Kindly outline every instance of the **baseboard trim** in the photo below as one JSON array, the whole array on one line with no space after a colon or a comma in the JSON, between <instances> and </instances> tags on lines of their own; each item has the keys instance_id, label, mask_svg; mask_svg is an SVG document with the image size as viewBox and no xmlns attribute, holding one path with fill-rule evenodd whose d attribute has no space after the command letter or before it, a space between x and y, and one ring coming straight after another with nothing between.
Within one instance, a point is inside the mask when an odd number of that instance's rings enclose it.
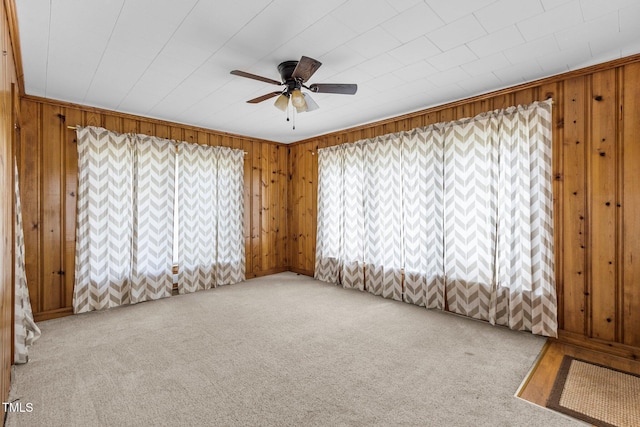
<instances>
[{"instance_id":1,"label":"baseboard trim","mask_svg":"<svg viewBox=\"0 0 640 427\"><path fill-rule=\"evenodd\" d=\"M284 272L290 271L290 269L287 265L283 267L278 267L267 270L258 271L252 272L247 272L245 276L246 276L246 280L247 279L266 276Z\"/></svg>"},{"instance_id":2,"label":"baseboard trim","mask_svg":"<svg viewBox=\"0 0 640 427\"><path fill-rule=\"evenodd\" d=\"M73 314L73 307L66 307L60 309L45 311L37 313L34 313L34 321L37 322L68 316Z\"/></svg>"},{"instance_id":3,"label":"baseboard trim","mask_svg":"<svg viewBox=\"0 0 640 427\"><path fill-rule=\"evenodd\" d=\"M640 348L614 342L606 341L595 338L588 337L578 334L562 330L558 330L558 339L551 339L558 342L565 343L588 349L637 361L640 360Z\"/></svg>"},{"instance_id":4,"label":"baseboard trim","mask_svg":"<svg viewBox=\"0 0 640 427\"><path fill-rule=\"evenodd\" d=\"M49 320L62 317L65 317L73 314L73 309L74 308L70 307L63 308L34 313L34 321L37 322ZM247 279L265 276L279 273L284 272L291 271L289 267L280 267L272 269L261 271L247 273L246 276ZM172 295L177 295L177 285L174 286L172 290Z\"/></svg>"},{"instance_id":5,"label":"baseboard trim","mask_svg":"<svg viewBox=\"0 0 640 427\"><path fill-rule=\"evenodd\" d=\"M305 270L292 267L291 268L290 266L289 271L299 274L311 277L315 276L314 275L314 271L310 270Z\"/></svg>"}]
</instances>

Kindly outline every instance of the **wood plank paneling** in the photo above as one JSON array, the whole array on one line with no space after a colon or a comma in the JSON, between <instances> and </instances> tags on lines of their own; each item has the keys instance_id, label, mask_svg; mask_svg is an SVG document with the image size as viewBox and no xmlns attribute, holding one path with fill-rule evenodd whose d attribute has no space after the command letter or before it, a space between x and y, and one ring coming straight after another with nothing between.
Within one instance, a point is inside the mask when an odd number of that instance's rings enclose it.
<instances>
[{"instance_id":1,"label":"wood plank paneling","mask_svg":"<svg viewBox=\"0 0 640 427\"><path fill-rule=\"evenodd\" d=\"M149 136L155 135L155 125L153 122L145 120L139 120L138 123L138 129L139 129L138 133L146 135L151 135ZM171 139L180 139L181 141L181 138L173 138L173 128L171 134Z\"/></svg>"},{"instance_id":2,"label":"wood plank paneling","mask_svg":"<svg viewBox=\"0 0 640 427\"><path fill-rule=\"evenodd\" d=\"M183 133L183 129L177 126L170 126L170 139L178 141L184 141ZM145 132L150 135L155 135L155 125L151 130L152 125L145 122L141 122L142 129L149 129ZM145 133L144 131L140 133Z\"/></svg>"},{"instance_id":3,"label":"wood plank paneling","mask_svg":"<svg viewBox=\"0 0 640 427\"><path fill-rule=\"evenodd\" d=\"M103 118L102 115L95 111L91 110L92 111L83 111L84 118L82 124L82 125L87 126L94 126L99 127L103 126L102 121ZM137 132L135 131L128 131L128 130L124 132ZM74 125L73 122L69 124ZM137 128L137 122L136 125Z\"/></svg>"},{"instance_id":4,"label":"wood plank paneling","mask_svg":"<svg viewBox=\"0 0 640 427\"><path fill-rule=\"evenodd\" d=\"M125 133L138 133L138 121L134 119L127 117L123 118L122 119L122 132ZM89 125L86 123L85 121L85 125Z\"/></svg>"},{"instance_id":5,"label":"wood plank paneling","mask_svg":"<svg viewBox=\"0 0 640 427\"><path fill-rule=\"evenodd\" d=\"M289 239L288 224L289 220L288 211L288 203L279 203L278 208L277 222L278 240L276 247L280 249L280 258L276 264L289 266ZM279 201L287 200L288 194L288 148L284 146L275 146L279 149L278 157L278 176L280 181L278 186L280 193L278 197Z\"/></svg>"},{"instance_id":6,"label":"wood plank paneling","mask_svg":"<svg viewBox=\"0 0 640 427\"><path fill-rule=\"evenodd\" d=\"M155 136L156 136L160 138L170 139L171 135L170 134L169 126L165 125L156 125L155 128ZM113 129L109 128L105 123L105 128L108 129L112 130Z\"/></svg>"},{"instance_id":7,"label":"wood plank paneling","mask_svg":"<svg viewBox=\"0 0 640 427\"><path fill-rule=\"evenodd\" d=\"M593 337L609 341L616 341L616 252L617 243L616 210L617 158L616 141L617 137L616 126L617 101L616 96L616 69L593 73L591 92L591 116L599 119L590 122L591 126L588 151L589 167L589 236L591 267L589 278L590 298L598 304L591 304L590 320L591 324L591 333Z\"/></svg>"},{"instance_id":8,"label":"wood plank paneling","mask_svg":"<svg viewBox=\"0 0 640 427\"><path fill-rule=\"evenodd\" d=\"M263 210L262 197L262 158L263 154L261 144L253 144L253 160L251 174L250 178L252 198L251 207L251 247L252 271L253 275L256 272L267 268L263 268L261 251L262 247L261 242L261 237L263 236L262 223Z\"/></svg>"},{"instance_id":9,"label":"wood plank paneling","mask_svg":"<svg viewBox=\"0 0 640 427\"><path fill-rule=\"evenodd\" d=\"M37 284L41 283L39 276L41 269L41 252L42 228L40 222L40 203L41 183L40 174L41 146L39 142L41 138L41 104L29 103L22 103L21 128L20 159L19 167L21 184L20 193L22 205L25 251L25 264L27 284ZM28 288L33 311L43 311L41 294L39 285L33 285Z\"/></svg>"},{"instance_id":10,"label":"wood plank paneling","mask_svg":"<svg viewBox=\"0 0 640 427\"><path fill-rule=\"evenodd\" d=\"M621 145L623 153L622 197L621 206L623 214L622 233L623 241L622 252L623 298L622 309L623 333L622 343L640 348L640 166L640 101L640 62L624 67L623 74L622 94L623 98L622 107L622 141Z\"/></svg>"},{"instance_id":11,"label":"wood plank paneling","mask_svg":"<svg viewBox=\"0 0 640 427\"><path fill-rule=\"evenodd\" d=\"M261 224L260 227L261 231L260 236L260 260L259 262L263 269L268 270L272 268L272 254L270 250L273 244L273 231L270 226L272 223L272 210L274 201L271 189L272 182L271 177L271 170L272 164L270 160L271 154L271 147L265 145L261 145L260 170L260 181L262 205L260 220Z\"/></svg>"},{"instance_id":12,"label":"wood plank paneling","mask_svg":"<svg viewBox=\"0 0 640 427\"><path fill-rule=\"evenodd\" d=\"M586 334L586 267L585 262L586 232L586 179L585 174L586 164L585 157L586 137L585 132L586 120L586 77L577 77L564 82L564 107L563 148L564 192L562 196L563 211L562 228L556 227L556 233L563 233L563 270L560 274L564 292L563 297L563 329L580 334Z\"/></svg>"},{"instance_id":13,"label":"wood plank paneling","mask_svg":"<svg viewBox=\"0 0 640 427\"><path fill-rule=\"evenodd\" d=\"M564 144L558 143L554 143L552 148L553 176L553 184L552 188L553 194L554 222L555 229L554 236L555 260L555 268L557 272L563 271L563 233L559 232L562 230L563 206L564 182L563 177L564 173L563 164L563 150ZM564 106L562 93L563 85L557 81L540 86L538 94L541 99L550 99L554 100L553 110L554 114L553 120L554 124L552 134L552 141L563 141ZM564 324L564 311L563 298L558 298L558 325ZM556 287L557 293L561 295L563 292L563 283L561 274L556 274Z\"/></svg>"},{"instance_id":14,"label":"wood plank paneling","mask_svg":"<svg viewBox=\"0 0 640 427\"><path fill-rule=\"evenodd\" d=\"M278 144L260 140L234 136L204 129L184 126L172 123L32 97L23 97L21 103L24 116L22 121L20 177L24 180L23 197L28 282L36 321L71 314L75 252L75 219L77 180L77 147L74 131L66 127L77 125L112 126L114 131L140 133L178 140L185 140L244 149L248 153L245 157L245 245L248 278L288 270L288 238L286 220L281 213L286 211L287 202L288 150L279 148Z\"/></svg>"},{"instance_id":15,"label":"wood plank paneling","mask_svg":"<svg viewBox=\"0 0 640 427\"><path fill-rule=\"evenodd\" d=\"M637 356L640 342L640 230L640 141L640 55L520 86L387 120L291 144L289 163L290 177L289 202L290 264L291 270L312 275L314 267L317 165L308 154L318 146L351 143L363 138L375 137L391 129L404 130L476 115L480 113L553 98L553 172L556 284L558 300L560 336L562 340L609 349L627 357Z\"/></svg>"},{"instance_id":16,"label":"wood plank paneling","mask_svg":"<svg viewBox=\"0 0 640 427\"><path fill-rule=\"evenodd\" d=\"M104 127L118 133L124 133L123 131L122 118L115 116L106 116L104 120ZM80 118L72 117L68 117L68 123L80 123ZM72 132L74 130L68 129ZM160 134L156 136L161 136Z\"/></svg>"},{"instance_id":17,"label":"wood plank paneling","mask_svg":"<svg viewBox=\"0 0 640 427\"><path fill-rule=\"evenodd\" d=\"M60 119L64 110L60 107L49 105L43 105L42 112L42 133L43 137L40 142L43 154L41 161L41 222L43 230L41 247L42 269L40 276L41 295L43 296L43 310L46 311L60 308L62 304L62 274L63 256L62 252L63 238L61 227L63 214L62 179L64 175L62 155L62 134L66 127L64 121ZM25 186L30 185L26 181Z\"/></svg>"}]
</instances>

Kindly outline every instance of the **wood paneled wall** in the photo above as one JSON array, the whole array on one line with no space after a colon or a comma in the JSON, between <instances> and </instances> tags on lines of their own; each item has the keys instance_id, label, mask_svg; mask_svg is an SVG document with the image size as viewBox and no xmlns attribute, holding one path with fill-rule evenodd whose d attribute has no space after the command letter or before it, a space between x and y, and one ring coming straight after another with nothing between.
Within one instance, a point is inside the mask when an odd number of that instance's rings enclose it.
<instances>
[{"instance_id":1,"label":"wood paneled wall","mask_svg":"<svg viewBox=\"0 0 640 427\"><path fill-rule=\"evenodd\" d=\"M640 55L478 97L296 143L290 147L289 168L290 172L289 201L291 244L291 270L304 274L313 275L316 229L317 177L317 149L436 123L450 121L509 106L553 98L553 150L556 265L556 275L559 309L560 339L630 357L640 358Z\"/></svg>"},{"instance_id":2,"label":"wood paneled wall","mask_svg":"<svg viewBox=\"0 0 640 427\"><path fill-rule=\"evenodd\" d=\"M10 24L15 13L12 2L5 1L0 9L0 43L2 51L0 77L0 102L1 106L0 121L0 197L2 201L2 207L0 211L0 226L2 239L0 243L0 394L3 403L8 401L11 367L13 355L13 307L14 271L14 204L13 200L14 182L14 142L19 126L19 63L14 54L14 29Z\"/></svg>"},{"instance_id":3,"label":"wood paneled wall","mask_svg":"<svg viewBox=\"0 0 640 427\"><path fill-rule=\"evenodd\" d=\"M76 133L67 126L100 126L113 131L137 133L210 145L236 148L245 150L245 241L247 278L288 270L287 189L287 148L280 144L145 118L32 97L22 97L22 125L19 166L25 239L27 281L36 321L71 314L74 278L77 163Z\"/></svg>"}]
</instances>

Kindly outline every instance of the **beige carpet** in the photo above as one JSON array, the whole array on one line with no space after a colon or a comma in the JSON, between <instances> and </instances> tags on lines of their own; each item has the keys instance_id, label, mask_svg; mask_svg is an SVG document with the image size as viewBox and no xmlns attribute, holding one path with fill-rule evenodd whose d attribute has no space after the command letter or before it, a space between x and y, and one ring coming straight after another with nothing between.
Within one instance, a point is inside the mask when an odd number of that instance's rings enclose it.
<instances>
[{"instance_id":1,"label":"beige carpet","mask_svg":"<svg viewBox=\"0 0 640 427\"><path fill-rule=\"evenodd\" d=\"M598 426L606 426L635 427L640 426L640 376L622 372L574 358L565 355L561 365L548 402L546 406Z\"/></svg>"},{"instance_id":2,"label":"beige carpet","mask_svg":"<svg viewBox=\"0 0 640 427\"><path fill-rule=\"evenodd\" d=\"M9 413L8 426L223 426L246 425L277 426L548 426L583 425L565 416L513 397L542 347L545 339L471 320L314 281L290 272L212 290L104 311L41 322L42 338L31 348L31 362L15 367L11 398L33 405L32 413Z\"/></svg>"}]
</instances>

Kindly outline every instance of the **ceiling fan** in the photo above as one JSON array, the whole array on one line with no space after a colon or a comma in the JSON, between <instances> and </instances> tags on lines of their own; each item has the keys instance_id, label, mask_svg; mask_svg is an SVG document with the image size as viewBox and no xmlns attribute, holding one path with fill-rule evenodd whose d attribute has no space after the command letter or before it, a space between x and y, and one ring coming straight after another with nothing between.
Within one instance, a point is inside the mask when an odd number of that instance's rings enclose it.
<instances>
[{"instance_id":1,"label":"ceiling fan","mask_svg":"<svg viewBox=\"0 0 640 427\"><path fill-rule=\"evenodd\" d=\"M357 84L312 84L306 87L305 83L318 69L322 64L318 61L309 57L302 56L300 61L284 61L278 65L278 70L281 77L281 81L275 80L238 70L234 70L230 72L231 74L264 82L280 86L285 86L283 90L272 92L247 101L249 103L259 103L271 98L278 96L274 104L278 108L283 111L287 110L290 100L296 112L313 111L319 107L308 93L302 93L303 88L315 93L355 94L357 90Z\"/></svg>"}]
</instances>

